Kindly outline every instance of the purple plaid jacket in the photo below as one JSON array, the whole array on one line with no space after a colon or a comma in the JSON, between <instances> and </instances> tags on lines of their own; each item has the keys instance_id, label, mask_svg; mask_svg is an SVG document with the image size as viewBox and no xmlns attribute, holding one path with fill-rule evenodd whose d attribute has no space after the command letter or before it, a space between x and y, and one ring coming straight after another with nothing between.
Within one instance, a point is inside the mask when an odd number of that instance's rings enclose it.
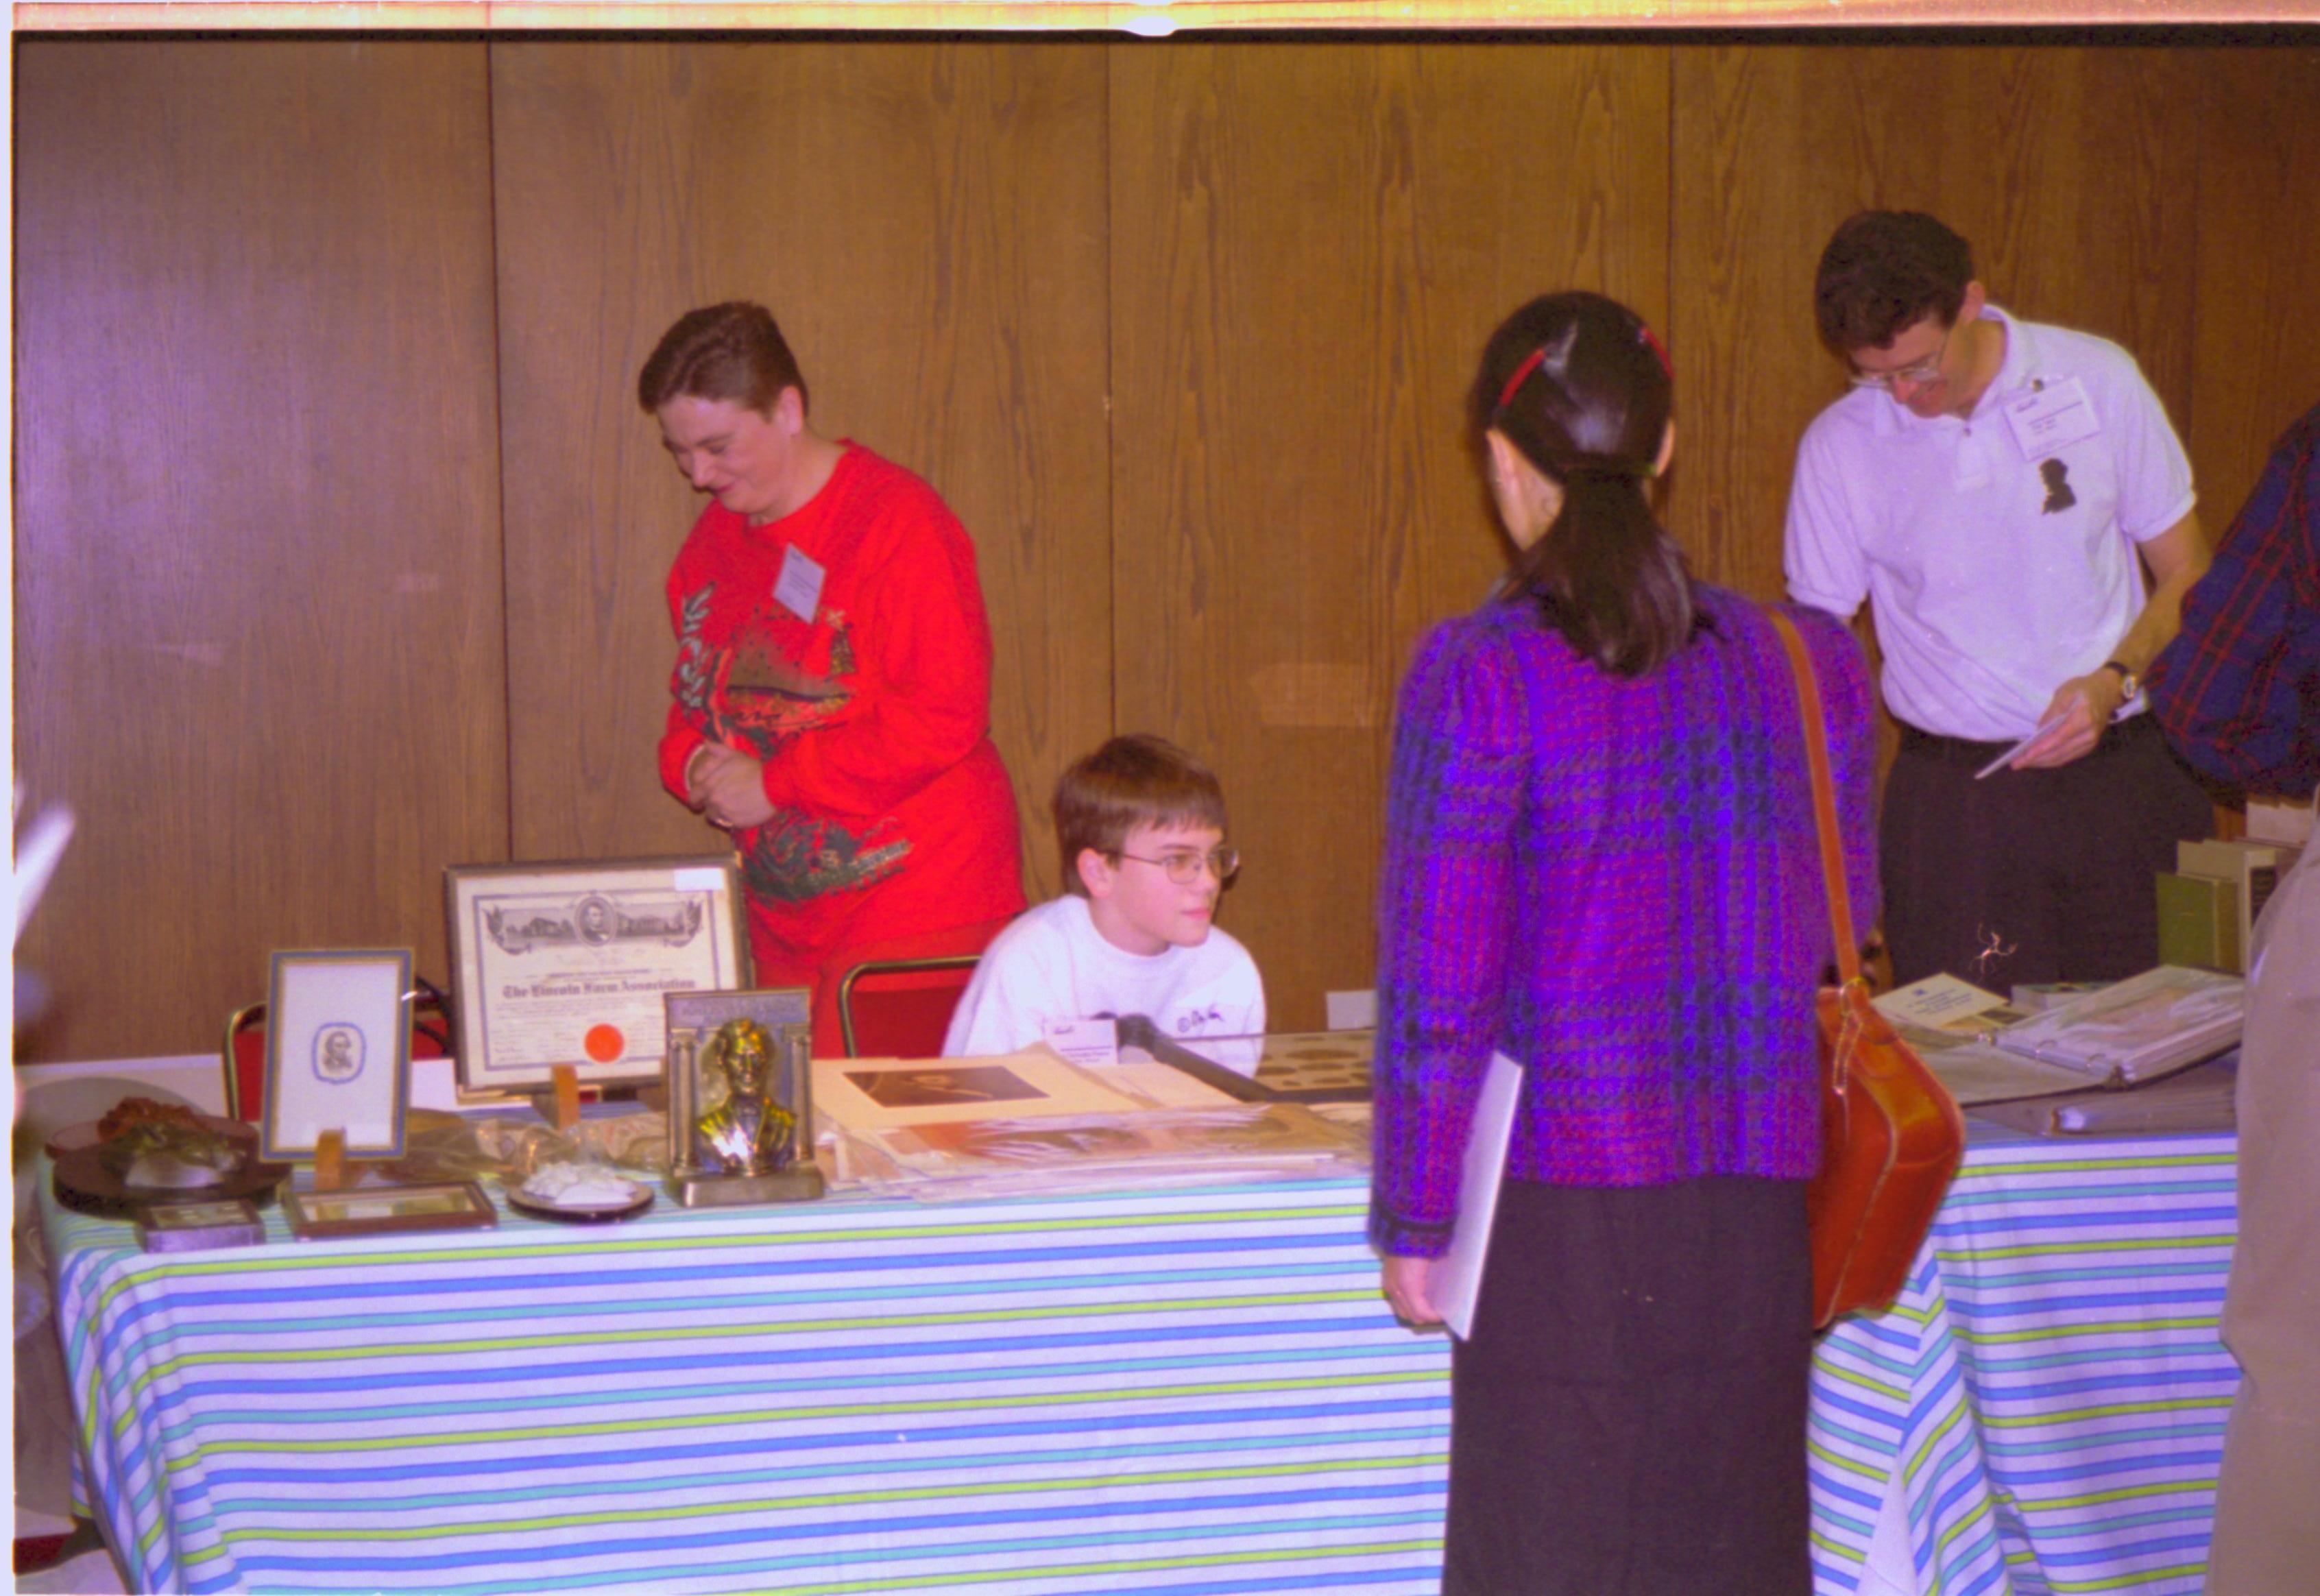
<instances>
[{"instance_id":1,"label":"purple plaid jacket","mask_svg":"<svg viewBox=\"0 0 2320 1596\"><path fill-rule=\"evenodd\" d=\"M1637 1185L1723 1174L1807 1177L1817 1160L1814 992L1834 956L1792 673L1774 628L1757 605L1704 583L1694 589L1701 627L1680 655L1642 680L1615 678L1576 653L1526 602L1495 603L1433 631L1404 685L1397 723L1381 912L1372 1237L1383 1252L1433 1256L1444 1249L1457 1205L1460 1164L1481 1077L1494 1049L1527 1066L1507 1171L1511 1178L1572 1184ZM1865 935L1878 906L1871 812L1874 753L1869 684L1857 644L1838 621L1817 612L1791 610L1812 654L1824 703L1856 922Z\"/></svg>"},{"instance_id":2,"label":"purple plaid jacket","mask_svg":"<svg viewBox=\"0 0 2320 1596\"><path fill-rule=\"evenodd\" d=\"M2234 784L2294 796L2308 795L2320 782L2320 408L2315 408L2280 437L2256 488L2226 532L2212 566L2183 600L2180 631L2147 674L2147 691L2162 729L2182 757L2204 772Z\"/></svg>"}]
</instances>

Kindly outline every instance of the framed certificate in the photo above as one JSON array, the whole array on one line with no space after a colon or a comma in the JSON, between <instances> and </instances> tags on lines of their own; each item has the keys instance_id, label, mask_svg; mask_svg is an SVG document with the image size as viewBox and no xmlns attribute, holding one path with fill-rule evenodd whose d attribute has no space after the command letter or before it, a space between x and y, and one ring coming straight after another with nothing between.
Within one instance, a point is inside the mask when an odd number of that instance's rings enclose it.
<instances>
[{"instance_id":1,"label":"framed certificate","mask_svg":"<svg viewBox=\"0 0 2320 1596\"><path fill-rule=\"evenodd\" d=\"M456 1053L459 1085L467 1091L537 1089L550 1084L557 1065L571 1064L582 1082L603 1084L647 1084L660 1081L666 1065L664 999L670 993L736 989L748 985L748 961L739 871L730 855L647 859L454 866L446 871L446 909L455 983Z\"/></svg>"},{"instance_id":2,"label":"framed certificate","mask_svg":"<svg viewBox=\"0 0 2320 1596\"><path fill-rule=\"evenodd\" d=\"M170 1252L263 1244L264 1227L256 1208L247 1200L219 1200L215 1201L149 1204L138 1219L138 1233L144 1251Z\"/></svg>"},{"instance_id":3,"label":"framed certificate","mask_svg":"<svg viewBox=\"0 0 2320 1596\"><path fill-rule=\"evenodd\" d=\"M403 1152L403 1114L408 1097L410 1037L406 994L411 991L412 955L408 949L277 951L271 959L260 1155L267 1161L311 1157L325 1130L342 1131L348 1156L395 1157Z\"/></svg>"},{"instance_id":4,"label":"framed certificate","mask_svg":"<svg viewBox=\"0 0 2320 1596\"><path fill-rule=\"evenodd\" d=\"M406 1232L496 1227L496 1211L478 1183L471 1181L407 1186L361 1187L333 1192L285 1192L281 1202L295 1235L301 1239L324 1239Z\"/></svg>"}]
</instances>

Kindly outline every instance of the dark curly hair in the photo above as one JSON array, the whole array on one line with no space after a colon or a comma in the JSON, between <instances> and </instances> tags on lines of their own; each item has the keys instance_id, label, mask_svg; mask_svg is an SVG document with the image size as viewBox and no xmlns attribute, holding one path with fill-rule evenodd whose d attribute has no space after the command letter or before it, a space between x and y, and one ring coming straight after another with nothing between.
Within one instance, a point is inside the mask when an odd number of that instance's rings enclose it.
<instances>
[{"instance_id":1,"label":"dark curly hair","mask_svg":"<svg viewBox=\"0 0 2320 1596\"><path fill-rule=\"evenodd\" d=\"M1898 335L1932 313L1944 327L1953 324L1975 271L1968 241L1935 218L1923 213L1868 210L1855 213L1838 227L1823 253L1816 277L1815 304L1818 335L1834 354L1849 361L1857 349L1889 346Z\"/></svg>"}]
</instances>

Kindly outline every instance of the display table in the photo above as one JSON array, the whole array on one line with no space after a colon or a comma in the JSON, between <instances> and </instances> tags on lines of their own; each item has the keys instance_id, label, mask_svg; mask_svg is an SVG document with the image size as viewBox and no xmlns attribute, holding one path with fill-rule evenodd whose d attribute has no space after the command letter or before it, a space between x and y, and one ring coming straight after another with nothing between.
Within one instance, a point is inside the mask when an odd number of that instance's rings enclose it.
<instances>
[{"instance_id":1,"label":"display table","mask_svg":"<svg viewBox=\"0 0 2320 1596\"><path fill-rule=\"evenodd\" d=\"M577 1229L504 1215L501 1230L374 1242L292 1243L273 1214L265 1247L148 1256L126 1226L42 1207L94 1503L140 1585L154 1589L880 1592L1093 1592L1433 1591L1437 1582L1447 1419L1445 1338L1397 1327L1380 1300L1359 1183L1342 1181L939 1207L835 1201L788 1210L657 1211L621 1227ZM2223 1421L2237 1375L2215 1331L2234 1231L2230 1138L2041 1142L1977 1126L1966 1165L1900 1304L1832 1331L1818 1356L1810 1438L1817 1588L1853 1591L1897 1462L1919 1591L2194 1592L2199 1589Z\"/></svg>"},{"instance_id":2,"label":"display table","mask_svg":"<svg viewBox=\"0 0 2320 1596\"><path fill-rule=\"evenodd\" d=\"M1822 1340L1814 1381L1810 1437L1817 1586L1822 1593L1856 1590L1891 1471L1899 1465L1916 1591L1927 1593L2129 1591L2193 1596L2202 1589L2224 1425L2239 1374L2216 1335L2234 1234L2234 1141L2225 1135L2043 1141L1973 1122L1967 1159L1899 1301L1888 1312L1844 1321Z\"/></svg>"},{"instance_id":3,"label":"display table","mask_svg":"<svg viewBox=\"0 0 2320 1596\"><path fill-rule=\"evenodd\" d=\"M128 1226L42 1207L94 1505L139 1589L267 1590L1054 1592L1432 1591L1437 1584L1447 1410L1445 1339L1401 1329L1385 1310L1363 1232L1366 1191L1346 1181L943 1207L831 1201L793 1208L655 1212L618 1227L573 1228L503 1215L499 1231L297 1244L270 1211L267 1247L146 1256Z\"/></svg>"}]
</instances>

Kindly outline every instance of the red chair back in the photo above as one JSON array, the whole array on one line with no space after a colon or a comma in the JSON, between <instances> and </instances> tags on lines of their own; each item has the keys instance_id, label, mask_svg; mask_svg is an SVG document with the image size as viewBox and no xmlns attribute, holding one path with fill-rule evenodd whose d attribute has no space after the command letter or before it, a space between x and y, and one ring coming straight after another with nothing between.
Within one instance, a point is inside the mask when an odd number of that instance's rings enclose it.
<instances>
[{"instance_id":1,"label":"red chair back","mask_svg":"<svg viewBox=\"0 0 2320 1596\"><path fill-rule=\"evenodd\" d=\"M838 993L839 1020L845 1057L938 1057L955 1010L980 958L971 954L920 958L867 961L854 966L842 977Z\"/></svg>"},{"instance_id":2,"label":"red chair back","mask_svg":"<svg viewBox=\"0 0 2320 1596\"><path fill-rule=\"evenodd\" d=\"M254 1123L263 1118L267 1045L266 1004L258 1002L236 1011L228 1020L221 1051L227 1117ZM443 1057L449 1053L449 1001L440 990L422 979L410 999L412 1012L412 1056L415 1058Z\"/></svg>"}]
</instances>

